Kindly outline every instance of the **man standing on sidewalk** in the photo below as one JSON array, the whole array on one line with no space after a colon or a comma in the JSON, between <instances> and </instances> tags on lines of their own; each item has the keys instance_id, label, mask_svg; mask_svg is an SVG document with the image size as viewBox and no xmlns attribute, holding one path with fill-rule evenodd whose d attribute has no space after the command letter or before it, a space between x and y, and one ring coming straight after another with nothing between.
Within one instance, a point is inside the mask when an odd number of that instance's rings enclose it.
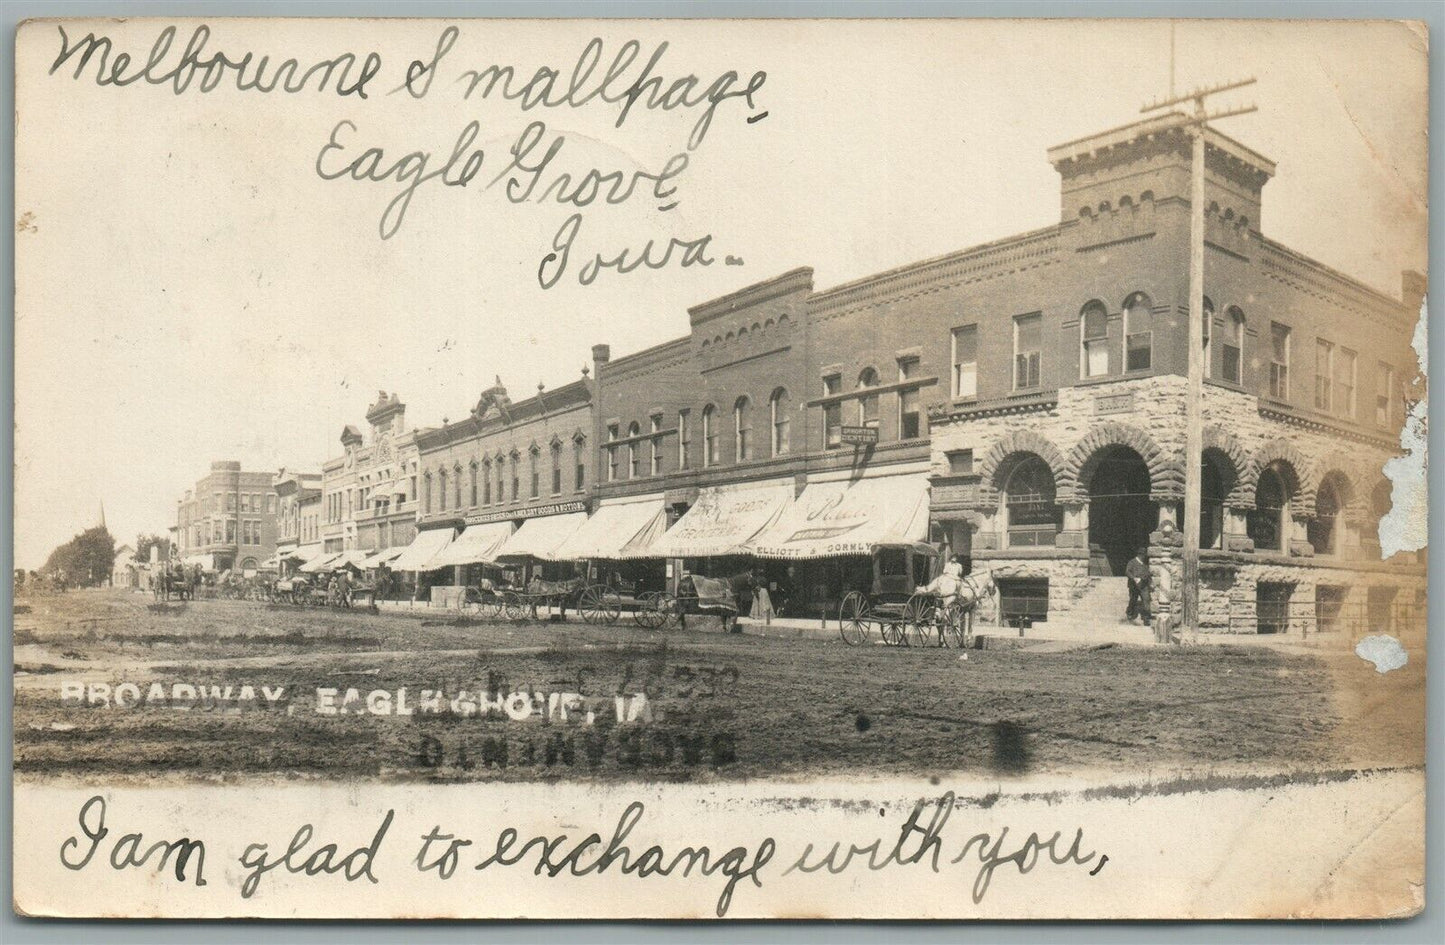
<instances>
[{"instance_id":1,"label":"man standing on sidewalk","mask_svg":"<svg viewBox=\"0 0 1445 945\"><path fill-rule=\"evenodd\" d=\"M1125 619L1131 622L1137 615L1147 627L1151 622L1151 579L1149 566L1147 562L1147 548L1142 548L1126 565L1126 574L1130 596Z\"/></svg>"}]
</instances>

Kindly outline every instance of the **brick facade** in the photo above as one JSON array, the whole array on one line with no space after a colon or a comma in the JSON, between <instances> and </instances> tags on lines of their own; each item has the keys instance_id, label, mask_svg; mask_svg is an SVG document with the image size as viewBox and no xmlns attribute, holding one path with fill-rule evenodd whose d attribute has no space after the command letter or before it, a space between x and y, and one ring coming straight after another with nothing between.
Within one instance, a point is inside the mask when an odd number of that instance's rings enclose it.
<instances>
[{"instance_id":1,"label":"brick facade","mask_svg":"<svg viewBox=\"0 0 1445 945\"><path fill-rule=\"evenodd\" d=\"M212 462L210 472L178 501L175 537L178 550L183 559L209 562L215 570L254 570L274 555L276 547L276 498L270 473L243 471L238 461Z\"/></svg>"}]
</instances>

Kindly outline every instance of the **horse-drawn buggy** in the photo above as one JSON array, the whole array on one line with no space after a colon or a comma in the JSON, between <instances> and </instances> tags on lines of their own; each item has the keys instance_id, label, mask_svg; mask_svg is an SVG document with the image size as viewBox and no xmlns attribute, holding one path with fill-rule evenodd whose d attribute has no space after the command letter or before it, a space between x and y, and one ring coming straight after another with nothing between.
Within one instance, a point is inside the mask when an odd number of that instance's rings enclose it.
<instances>
[{"instance_id":1,"label":"horse-drawn buggy","mask_svg":"<svg viewBox=\"0 0 1445 945\"><path fill-rule=\"evenodd\" d=\"M839 620L841 638L852 647L876 641L893 646L926 646L963 648L972 647L975 610L981 600L994 592L994 584L987 574L965 576L956 560L940 565L938 552L928 546L882 547L873 554L872 582L870 587L849 589L840 603Z\"/></svg>"},{"instance_id":2,"label":"horse-drawn buggy","mask_svg":"<svg viewBox=\"0 0 1445 945\"><path fill-rule=\"evenodd\" d=\"M180 566L160 568L152 583L154 600L168 602L172 600L189 601L194 599L196 583Z\"/></svg>"}]
</instances>

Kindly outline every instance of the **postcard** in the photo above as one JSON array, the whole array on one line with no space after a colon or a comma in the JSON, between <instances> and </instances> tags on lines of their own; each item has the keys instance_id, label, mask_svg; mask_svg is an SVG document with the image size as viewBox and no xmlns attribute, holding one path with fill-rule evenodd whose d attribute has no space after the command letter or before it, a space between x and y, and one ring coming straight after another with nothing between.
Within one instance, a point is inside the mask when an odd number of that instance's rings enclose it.
<instances>
[{"instance_id":1,"label":"postcard","mask_svg":"<svg viewBox=\"0 0 1445 945\"><path fill-rule=\"evenodd\" d=\"M1190 20L521 20L131 19L26 21L16 41L14 907L27 916L169 918L1397 918L1422 910L1425 852L1427 31L1413 22Z\"/></svg>"}]
</instances>

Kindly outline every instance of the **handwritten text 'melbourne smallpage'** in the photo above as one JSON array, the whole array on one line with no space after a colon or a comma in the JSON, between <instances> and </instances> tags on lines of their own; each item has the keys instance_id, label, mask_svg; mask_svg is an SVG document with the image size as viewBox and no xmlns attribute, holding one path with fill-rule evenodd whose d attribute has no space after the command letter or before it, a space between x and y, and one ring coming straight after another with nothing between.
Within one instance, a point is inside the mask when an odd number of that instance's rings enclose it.
<instances>
[{"instance_id":1,"label":"handwritten text 'melbourne smallpage'","mask_svg":"<svg viewBox=\"0 0 1445 945\"><path fill-rule=\"evenodd\" d=\"M572 210L558 228L535 272L540 288L553 288L574 268L579 284L590 285L603 271L625 274L645 269L712 266L712 234L651 239L617 250L581 250L587 208L645 202L661 213L680 205L679 185L689 167L689 154L702 147L720 108L735 100L746 104L748 126L766 117L756 101L768 74L757 69L745 80L733 69L705 79L691 73L667 75L664 62L669 43L660 41L646 55L639 41L627 40L610 49L601 37L586 42L568 67L543 64L532 70L506 63L451 69L449 59L460 35L458 26L445 27L426 59L412 59L387 80L387 64L379 52L348 52L307 61L254 50L216 49L209 25L197 25L182 48L174 24L161 29L144 57L119 49L113 38L92 32L74 39L57 23L59 47L48 73L93 81L102 88L160 87L178 96L227 90L264 95L313 93L333 96L342 101L366 99L383 85L418 100L430 95L440 74L451 78L444 85L463 102L501 101L522 111L602 109L615 113L614 128L622 128L635 110L696 112L697 118L681 147L654 168L581 166L564 169L568 137L536 119L517 132L505 154L493 155L474 145L484 129L481 120L466 122L446 150L412 149L396 153L365 141L363 125L352 116L338 116L318 148L313 171L323 180L397 186L380 219L377 232L383 241L398 235L415 194L426 185L486 192L498 187L510 204L556 204ZM725 263L740 266L742 259L728 255Z\"/></svg>"}]
</instances>

